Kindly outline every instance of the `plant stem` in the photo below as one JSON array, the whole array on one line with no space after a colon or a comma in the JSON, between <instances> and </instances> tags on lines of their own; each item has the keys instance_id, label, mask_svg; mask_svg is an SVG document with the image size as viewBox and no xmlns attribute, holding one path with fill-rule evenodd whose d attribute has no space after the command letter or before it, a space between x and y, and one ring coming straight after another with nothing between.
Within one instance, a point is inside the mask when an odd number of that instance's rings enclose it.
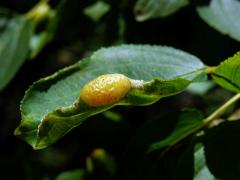
<instances>
[{"instance_id":1,"label":"plant stem","mask_svg":"<svg viewBox=\"0 0 240 180\"><path fill-rule=\"evenodd\" d=\"M39 1L34 7L33 5L33 8L29 10L26 14L27 17L31 17L32 15L33 14L34 14L37 8L43 4L46 4L50 1L48 0L43 0Z\"/></svg>"},{"instance_id":2,"label":"plant stem","mask_svg":"<svg viewBox=\"0 0 240 180\"><path fill-rule=\"evenodd\" d=\"M40 1L31 9L25 14L25 18L26 17L31 20L35 24L37 24L44 19L45 19L50 16L51 12L51 8L48 4L49 0L42 0Z\"/></svg>"},{"instance_id":3,"label":"plant stem","mask_svg":"<svg viewBox=\"0 0 240 180\"><path fill-rule=\"evenodd\" d=\"M206 75L207 74L211 74L215 72L213 71L215 71L217 67L215 66L208 66L205 70Z\"/></svg>"},{"instance_id":4,"label":"plant stem","mask_svg":"<svg viewBox=\"0 0 240 180\"><path fill-rule=\"evenodd\" d=\"M197 134L195 133L201 132L202 129L207 126L213 121L220 117L227 109L237 101L240 99L240 93L239 93L235 95L224 104L221 106L211 114L203 120L203 122L199 125L194 128L184 136L178 138L175 142L171 144L171 146L166 149L166 150L161 153L163 153L162 155L169 151L169 149L181 141L185 138L189 136L190 135Z\"/></svg>"},{"instance_id":5,"label":"plant stem","mask_svg":"<svg viewBox=\"0 0 240 180\"><path fill-rule=\"evenodd\" d=\"M204 126L208 125L210 123L214 120L218 118L232 105L237 101L240 99L240 93L239 93L235 95L224 104L216 110L213 113L203 120L203 122Z\"/></svg>"}]
</instances>

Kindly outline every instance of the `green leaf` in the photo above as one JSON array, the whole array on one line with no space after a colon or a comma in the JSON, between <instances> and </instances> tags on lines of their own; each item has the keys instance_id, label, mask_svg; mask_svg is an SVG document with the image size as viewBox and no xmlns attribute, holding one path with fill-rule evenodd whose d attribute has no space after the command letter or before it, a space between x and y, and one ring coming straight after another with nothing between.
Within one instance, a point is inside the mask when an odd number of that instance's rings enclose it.
<instances>
[{"instance_id":1,"label":"green leaf","mask_svg":"<svg viewBox=\"0 0 240 180\"><path fill-rule=\"evenodd\" d=\"M63 172L56 177L56 180L84 180L85 178L85 170L81 169L77 169L75 170L67 171Z\"/></svg>"},{"instance_id":2,"label":"green leaf","mask_svg":"<svg viewBox=\"0 0 240 180\"><path fill-rule=\"evenodd\" d=\"M162 151L156 151L151 153L147 153L150 144L160 140L160 139L164 139L170 135L176 127L177 121L182 111L178 111L170 108L170 112L162 114L164 111L158 112L152 117L150 121L147 121L143 124L137 129L133 136L130 136L127 148L124 151L122 158L121 156L122 161L119 167L118 166L117 176L119 180L122 179L153 180L165 179L181 180L179 179L187 180L193 178L193 147L186 144L182 146L181 145L171 149L166 153L165 149L162 149ZM141 121L141 116L137 118Z\"/></svg>"},{"instance_id":3,"label":"green leaf","mask_svg":"<svg viewBox=\"0 0 240 180\"><path fill-rule=\"evenodd\" d=\"M97 1L97 2L90 6L84 9L84 11L83 11L85 15L92 19L92 20L96 22L100 20L102 16L104 16L110 9L110 5L102 1Z\"/></svg>"},{"instance_id":4,"label":"green leaf","mask_svg":"<svg viewBox=\"0 0 240 180\"><path fill-rule=\"evenodd\" d=\"M121 122L123 119L122 115L119 113L112 111L108 110L108 111L103 112L103 116L108 119L114 122Z\"/></svg>"},{"instance_id":5,"label":"green leaf","mask_svg":"<svg viewBox=\"0 0 240 180\"><path fill-rule=\"evenodd\" d=\"M12 10L7 9L4 9L0 8L0 34L2 34L7 26L9 21L10 21L13 16L14 13L10 11Z\"/></svg>"},{"instance_id":6,"label":"green leaf","mask_svg":"<svg viewBox=\"0 0 240 180\"><path fill-rule=\"evenodd\" d=\"M97 148L99 149L95 149L92 153L91 151L91 155L86 158L86 168L90 177L92 177L89 179L111 179L113 175L114 176L116 169L116 164L115 160L112 155L111 155L104 150L105 149Z\"/></svg>"},{"instance_id":7,"label":"green leaf","mask_svg":"<svg viewBox=\"0 0 240 180\"><path fill-rule=\"evenodd\" d=\"M239 52L233 56L229 58L223 62L213 70L212 76L215 82L224 88L225 88L234 92L235 92L239 93L240 91L240 52Z\"/></svg>"},{"instance_id":8,"label":"green leaf","mask_svg":"<svg viewBox=\"0 0 240 180\"><path fill-rule=\"evenodd\" d=\"M217 180L211 173L208 168L206 164L205 156L204 154L204 150L202 146L203 145L197 144L195 150L196 148L194 155L194 172L195 170L194 176L194 180Z\"/></svg>"},{"instance_id":9,"label":"green leaf","mask_svg":"<svg viewBox=\"0 0 240 180\"><path fill-rule=\"evenodd\" d=\"M107 110L116 105L148 105L153 103L164 97L176 94L182 91L193 81L203 80L205 67L198 58L174 48L160 46L134 45L124 45L122 46L103 49L96 52L91 56L70 67L64 69L48 77L42 79L34 83L27 92L21 104L21 108L22 120L20 126L16 129L15 134L19 136L33 146L34 150L44 148L56 141L72 129L82 123L86 118ZM100 75L109 73L120 73L132 79L144 81L143 88L130 90L128 94L121 100L117 103L102 107L91 107L79 100L79 95L81 90L86 83Z\"/></svg>"},{"instance_id":10,"label":"green leaf","mask_svg":"<svg viewBox=\"0 0 240 180\"><path fill-rule=\"evenodd\" d=\"M0 43L1 41L0 48L0 90L2 90L9 82L14 76L23 63L27 57L29 50L30 36L31 38L32 32L32 27L29 21L23 17L19 16L16 16L8 21L4 30L0 35Z\"/></svg>"},{"instance_id":11,"label":"green leaf","mask_svg":"<svg viewBox=\"0 0 240 180\"><path fill-rule=\"evenodd\" d=\"M187 88L187 91L193 94L203 96L211 89L214 87L214 83L213 82L209 80L210 81L208 81L193 83Z\"/></svg>"},{"instance_id":12,"label":"green leaf","mask_svg":"<svg viewBox=\"0 0 240 180\"><path fill-rule=\"evenodd\" d=\"M198 128L202 126L202 121L201 121L203 118L201 114L197 111L191 110L186 110L188 111L183 111L179 118L178 122L175 129L173 131L168 137L160 141L155 142L150 145L149 149L150 153L152 151L158 150L164 147L168 147L172 146L176 144L182 140L195 132L196 128Z\"/></svg>"},{"instance_id":13,"label":"green leaf","mask_svg":"<svg viewBox=\"0 0 240 180\"><path fill-rule=\"evenodd\" d=\"M240 12L239 10L240 6L240 2L237 0L211 0L209 5L197 6L197 11L201 18L212 27L222 33L228 35L232 38L238 41L240 41L240 20L239 22Z\"/></svg>"},{"instance_id":14,"label":"green leaf","mask_svg":"<svg viewBox=\"0 0 240 180\"><path fill-rule=\"evenodd\" d=\"M51 15L49 18L45 28L43 31L36 33L32 36L30 43L30 57L31 59L35 58L46 45L54 39L59 23L61 14L63 10L64 6L65 0L61 0L58 4L56 9L54 10L51 9L49 13Z\"/></svg>"},{"instance_id":15,"label":"green leaf","mask_svg":"<svg viewBox=\"0 0 240 180\"><path fill-rule=\"evenodd\" d=\"M240 121L234 121L232 122L228 122L222 123L216 127L213 128L206 131L205 136L203 140L206 160L209 169L213 175L217 178L225 180L233 180L240 179L240 156L239 158L240 146L238 140L240 137L239 130L240 132Z\"/></svg>"},{"instance_id":16,"label":"green leaf","mask_svg":"<svg viewBox=\"0 0 240 180\"><path fill-rule=\"evenodd\" d=\"M134 8L135 16L138 21L143 21L154 18L162 18L170 15L174 13L180 9L180 8L184 7L189 4L189 0L138 0Z\"/></svg>"}]
</instances>

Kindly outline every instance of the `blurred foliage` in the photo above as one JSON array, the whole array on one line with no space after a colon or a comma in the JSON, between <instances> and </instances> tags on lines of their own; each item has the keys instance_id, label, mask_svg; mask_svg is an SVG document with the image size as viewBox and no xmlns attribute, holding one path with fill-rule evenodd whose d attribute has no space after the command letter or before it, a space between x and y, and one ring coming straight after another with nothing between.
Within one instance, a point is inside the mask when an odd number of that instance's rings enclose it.
<instances>
[{"instance_id":1,"label":"blurred foliage","mask_svg":"<svg viewBox=\"0 0 240 180\"><path fill-rule=\"evenodd\" d=\"M188 5L190 1L188 0L173 0L169 1L165 0L138 0L135 6L134 10L136 18L136 20L140 21L144 21L148 19L154 18L165 17L170 15L174 13L183 7Z\"/></svg>"},{"instance_id":2,"label":"blurred foliage","mask_svg":"<svg viewBox=\"0 0 240 180\"><path fill-rule=\"evenodd\" d=\"M240 15L239 9L240 7L240 2L237 0L212 0L208 3L210 4L202 5L201 5L197 7L197 11L201 18L211 26L216 29L220 32L228 35L232 38L238 41L240 41L240 32L239 34L240 23L238 19Z\"/></svg>"},{"instance_id":3,"label":"blurred foliage","mask_svg":"<svg viewBox=\"0 0 240 180\"><path fill-rule=\"evenodd\" d=\"M0 107L1 111L0 130L0 168L1 176L5 179L24 179L28 180L69 179L96 179L153 180L157 179L170 180L193 180L210 179L235 180L239 178L240 171L239 167L240 161L238 157L239 147L237 141L240 127L238 121L239 117L236 113L232 114L237 108L237 104L228 109L221 120L218 119L212 128L206 128L198 134L188 136L171 148L163 148L147 154L149 147L152 143L166 139L179 124L178 120L183 108L197 108L206 117L232 96L232 92L222 89L214 84L199 84L194 88L146 107L115 107L110 111L92 117L81 126L72 131L55 144L46 149L35 151L27 144L13 136L14 130L20 122L20 113L19 108L20 102L26 91L32 83L78 61L100 48L124 43L131 44L145 44L168 45L193 54L200 58L205 64L215 66L232 55L239 51L239 12L236 8L240 5L238 0L221 1L223 6L219 6L216 0L200 1L183 1L179 4L172 4L164 16L154 13L165 6L158 7L158 0L141 0L137 1L117 0L60 0L42 1L47 7L43 16L37 16L28 15L40 2L35 0L0 0L0 74L1 84L7 82L5 88L0 91ZM14 37L20 34L21 23L11 30L10 22L20 19L24 22L31 22L29 33L23 33L23 37L31 35L30 43L15 41ZM227 74L232 71L220 66L215 72L225 78L219 84L226 88L226 81L239 81L239 66L235 65L234 72ZM137 8L143 1L148 6L141 5L142 10L152 13L150 17L137 21ZM4 62L12 63L11 68L15 70L6 69ZM3 78L2 72L10 73L9 79ZM234 121L229 122L226 120L234 117ZM196 148L195 143L203 143ZM228 15L222 16L223 12ZM229 6L223 4L227 2ZM11 34L7 36L3 33Z\"/></svg>"}]
</instances>

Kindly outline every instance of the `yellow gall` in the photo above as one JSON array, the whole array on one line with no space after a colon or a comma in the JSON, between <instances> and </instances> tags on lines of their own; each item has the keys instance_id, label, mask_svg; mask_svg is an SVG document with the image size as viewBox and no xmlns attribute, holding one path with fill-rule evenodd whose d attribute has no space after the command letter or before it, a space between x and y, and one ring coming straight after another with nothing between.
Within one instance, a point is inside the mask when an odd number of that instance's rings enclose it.
<instances>
[{"instance_id":1,"label":"yellow gall","mask_svg":"<svg viewBox=\"0 0 240 180\"><path fill-rule=\"evenodd\" d=\"M98 107L101 106L109 105L119 101L122 98L128 93L131 88L131 81L125 76L121 74L105 74L107 75L102 75L94 79L84 86L82 90L80 95L80 99L90 106Z\"/></svg>"}]
</instances>

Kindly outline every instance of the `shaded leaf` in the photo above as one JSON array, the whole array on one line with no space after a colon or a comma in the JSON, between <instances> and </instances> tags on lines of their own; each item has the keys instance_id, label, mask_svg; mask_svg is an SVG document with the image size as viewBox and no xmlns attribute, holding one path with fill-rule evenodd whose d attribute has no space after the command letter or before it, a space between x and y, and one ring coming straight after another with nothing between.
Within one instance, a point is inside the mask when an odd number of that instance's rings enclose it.
<instances>
[{"instance_id":1,"label":"shaded leaf","mask_svg":"<svg viewBox=\"0 0 240 180\"><path fill-rule=\"evenodd\" d=\"M148 121L141 126L130 140L126 149L124 153L116 176L118 180L130 180L134 179L143 180L163 180L177 178L178 175L183 177L186 171L188 171L187 176L191 175L190 171L193 166L191 163L191 156L193 156L192 149L191 147L182 149L172 149L166 153L162 153L165 151L156 151L151 153L147 153L149 145L155 142L160 139L164 139L169 136L174 129L176 125L176 119L179 119L180 112L175 110L176 111L169 111L166 115L162 115L162 113L157 114L149 121ZM141 120L140 116L137 120ZM184 164L184 166L181 165Z\"/></svg>"},{"instance_id":2,"label":"shaded leaf","mask_svg":"<svg viewBox=\"0 0 240 180\"><path fill-rule=\"evenodd\" d=\"M134 8L135 16L138 21L143 21L154 18L162 18L170 15L174 13L180 9L181 8L189 4L189 0L138 0Z\"/></svg>"},{"instance_id":3,"label":"shaded leaf","mask_svg":"<svg viewBox=\"0 0 240 180\"><path fill-rule=\"evenodd\" d=\"M4 31L1 32L0 37L1 44L0 45L0 90L4 88L14 76L23 63L24 61L27 57L29 50L30 36L31 38L32 32L32 26L28 20L23 17L19 16L16 16L9 20L5 27Z\"/></svg>"},{"instance_id":4,"label":"shaded leaf","mask_svg":"<svg viewBox=\"0 0 240 180\"><path fill-rule=\"evenodd\" d=\"M150 145L160 139L164 140L167 137L171 135L178 123L176 120L180 117L184 115L190 117L191 115L196 116L200 115L198 111L194 110L186 110L182 111L173 111L162 117L145 123L142 127L138 129L136 134L131 140L123 157L123 161L120 167L120 172L117 173L118 179L127 179L150 180L168 179L179 180L193 180L194 168L194 156L193 158L194 150L193 141L185 141L189 143L181 143L181 145L177 146L166 151L166 149L159 149L159 151L155 151L150 153L146 153Z\"/></svg>"},{"instance_id":5,"label":"shaded leaf","mask_svg":"<svg viewBox=\"0 0 240 180\"><path fill-rule=\"evenodd\" d=\"M86 174L84 170L82 169L75 169L77 170L66 171L59 174L56 178L56 180L84 180L85 178L85 174Z\"/></svg>"},{"instance_id":6,"label":"shaded leaf","mask_svg":"<svg viewBox=\"0 0 240 180\"><path fill-rule=\"evenodd\" d=\"M229 58L223 62L218 66L217 67L212 74L212 76L215 82L224 88L236 92L240 92L240 53L238 53L231 57Z\"/></svg>"},{"instance_id":7,"label":"shaded leaf","mask_svg":"<svg viewBox=\"0 0 240 180\"><path fill-rule=\"evenodd\" d=\"M2 34L7 27L8 23L14 15L14 14L11 10L2 8L0 8L0 34Z\"/></svg>"},{"instance_id":8,"label":"shaded leaf","mask_svg":"<svg viewBox=\"0 0 240 180\"><path fill-rule=\"evenodd\" d=\"M58 5L56 9L54 10L51 9L49 13L50 15L46 26L44 30L40 32L33 35L30 42L30 58L32 59L36 57L40 52L48 43L52 41L55 36L55 34L57 30L62 12L64 6L65 0L61 0Z\"/></svg>"},{"instance_id":9,"label":"shaded leaf","mask_svg":"<svg viewBox=\"0 0 240 180\"><path fill-rule=\"evenodd\" d=\"M119 122L123 120L123 118L121 114L113 111L108 110L108 111L103 112L103 116L108 119L114 122Z\"/></svg>"},{"instance_id":10,"label":"shaded leaf","mask_svg":"<svg viewBox=\"0 0 240 180\"><path fill-rule=\"evenodd\" d=\"M175 172L173 174L173 180L193 180L194 168L194 148L192 143L189 143L189 144L183 151L180 155L179 159L177 161L177 168ZM167 156L170 156L170 152L169 155Z\"/></svg>"},{"instance_id":11,"label":"shaded leaf","mask_svg":"<svg viewBox=\"0 0 240 180\"><path fill-rule=\"evenodd\" d=\"M162 140L155 142L150 145L149 150L150 151L158 150L164 147L172 146L179 142L193 133L200 127L203 125L202 121L201 121L203 118L199 111L189 110L187 111L183 111L179 118L178 122L175 129L173 131L168 137Z\"/></svg>"},{"instance_id":12,"label":"shaded leaf","mask_svg":"<svg viewBox=\"0 0 240 180\"><path fill-rule=\"evenodd\" d=\"M92 19L92 20L96 22L101 19L101 17L105 15L110 9L110 5L102 1L97 1L97 2L90 6L84 9L84 11L83 11L85 15Z\"/></svg>"},{"instance_id":13,"label":"shaded leaf","mask_svg":"<svg viewBox=\"0 0 240 180\"><path fill-rule=\"evenodd\" d=\"M198 144L195 149L196 149L194 155L194 180L217 180L211 173L208 168L206 164L205 156L204 154L204 150L202 146L203 145Z\"/></svg>"},{"instance_id":14,"label":"shaded leaf","mask_svg":"<svg viewBox=\"0 0 240 180\"><path fill-rule=\"evenodd\" d=\"M240 179L240 159L238 155L240 151L240 146L237 142L237 141L240 137L239 131L240 129L240 123L239 121L235 121L233 122L228 122L222 123L218 126L207 131L206 130L206 134L204 138L204 146L206 161L209 169L213 175L217 178L225 180L233 180Z\"/></svg>"},{"instance_id":15,"label":"shaded leaf","mask_svg":"<svg viewBox=\"0 0 240 180\"><path fill-rule=\"evenodd\" d=\"M86 162L86 166L90 179L103 179L105 180L112 179L113 175L115 174L116 168L116 163L114 157L105 151L104 149L98 148L93 151L89 157L87 157Z\"/></svg>"},{"instance_id":16,"label":"shaded leaf","mask_svg":"<svg viewBox=\"0 0 240 180\"><path fill-rule=\"evenodd\" d=\"M240 12L239 10L240 6L240 1L236 0L211 0L209 5L199 6L197 7L197 11L201 18L212 27L222 33L228 35L232 38L236 40L240 41L240 20L239 22Z\"/></svg>"},{"instance_id":17,"label":"shaded leaf","mask_svg":"<svg viewBox=\"0 0 240 180\"><path fill-rule=\"evenodd\" d=\"M15 134L21 137L36 149L41 149L55 142L69 131L83 122L86 118L104 111L116 105L148 105L153 103L164 97L179 93L185 89L191 81L205 80L204 66L198 58L184 52L169 47L155 46L125 45L117 47L103 49L98 51L91 56L70 67L64 69L48 77L42 79L34 83L27 92L22 102L21 106L22 120L20 126L16 129ZM101 107L91 107L84 103L78 97L83 86L92 79L100 75L110 73L120 73L132 79L139 80L144 80L143 89L133 89L121 100L117 103Z\"/></svg>"}]
</instances>

